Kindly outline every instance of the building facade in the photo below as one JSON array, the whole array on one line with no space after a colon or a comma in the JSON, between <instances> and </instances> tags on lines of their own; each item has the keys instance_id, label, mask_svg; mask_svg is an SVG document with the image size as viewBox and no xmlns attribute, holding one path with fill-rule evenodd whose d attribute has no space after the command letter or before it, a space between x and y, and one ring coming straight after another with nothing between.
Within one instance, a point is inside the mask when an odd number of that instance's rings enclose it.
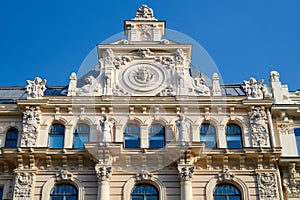
<instances>
[{"instance_id":1,"label":"building facade","mask_svg":"<svg viewBox=\"0 0 300 200\"><path fill-rule=\"evenodd\" d=\"M46 80L37 77L33 80L28 80L26 87L0 87L0 193L3 199L23 200L27 199L40 200L58 199L71 200L180 200L271 200L300 199L300 163L298 153L300 149L300 91L290 92L287 86L281 83L279 73L273 70L269 76L270 85L266 85L252 77L240 84L221 84L217 72L208 80L201 72L193 76L190 63L192 48L191 44L180 44L163 38L165 31L165 22L156 19L151 8L144 5L137 10L135 18L124 22L126 38L109 44L97 44L99 65L77 80L76 73L71 73L69 85L58 87L46 86Z\"/></svg>"}]
</instances>

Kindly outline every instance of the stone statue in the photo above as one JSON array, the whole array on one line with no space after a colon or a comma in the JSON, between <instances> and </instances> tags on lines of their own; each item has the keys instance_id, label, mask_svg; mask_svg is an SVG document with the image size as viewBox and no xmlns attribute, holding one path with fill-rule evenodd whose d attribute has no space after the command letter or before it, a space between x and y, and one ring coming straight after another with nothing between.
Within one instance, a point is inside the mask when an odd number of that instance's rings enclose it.
<instances>
[{"instance_id":1,"label":"stone statue","mask_svg":"<svg viewBox=\"0 0 300 200\"><path fill-rule=\"evenodd\" d=\"M186 119L184 115L180 115L179 120L176 121L177 135L176 139L181 142L189 142L190 140L190 122Z\"/></svg>"},{"instance_id":2,"label":"stone statue","mask_svg":"<svg viewBox=\"0 0 300 200\"><path fill-rule=\"evenodd\" d=\"M26 81L28 85L26 86L26 90L28 94L28 97L26 98L42 98L46 89L46 80L42 80L41 78L37 77L32 81L28 80Z\"/></svg>"},{"instance_id":3,"label":"stone statue","mask_svg":"<svg viewBox=\"0 0 300 200\"><path fill-rule=\"evenodd\" d=\"M108 142L112 142L113 127L114 125L113 121L109 120L108 117L109 116L104 116L102 120L100 120L100 125L102 136L100 139L100 142L106 143Z\"/></svg>"},{"instance_id":4,"label":"stone statue","mask_svg":"<svg viewBox=\"0 0 300 200\"><path fill-rule=\"evenodd\" d=\"M139 9L137 9L136 13L136 17L132 20L150 20L148 21L152 20L157 21L157 19L155 19L153 14L153 10L146 5L142 5Z\"/></svg>"},{"instance_id":5,"label":"stone statue","mask_svg":"<svg viewBox=\"0 0 300 200\"><path fill-rule=\"evenodd\" d=\"M209 96L210 94L210 90L205 84L204 78L203 78L201 74L199 76L195 77L194 82L195 80L195 87L194 91L200 96Z\"/></svg>"},{"instance_id":6,"label":"stone statue","mask_svg":"<svg viewBox=\"0 0 300 200\"><path fill-rule=\"evenodd\" d=\"M92 76L87 76L89 77L85 78L85 85L79 89L79 90L81 94L83 93L90 94L88 93L93 94L95 92L99 92L99 91L101 87L97 80Z\"/></svg>"},{"instance_id":7,"label":"stone statue","mask_svg":"<svg viewBox=\"0 0 300 200\"><path fill-rule=\"evenodd\" d=\"M256 79L251 77L249 80L250 81L244 81L244 85L243 88L246 93L247 96L251 98L260 99L264 98L263 97L263 80L261 80L257 82Z\"/></svg>"}]
</instances>

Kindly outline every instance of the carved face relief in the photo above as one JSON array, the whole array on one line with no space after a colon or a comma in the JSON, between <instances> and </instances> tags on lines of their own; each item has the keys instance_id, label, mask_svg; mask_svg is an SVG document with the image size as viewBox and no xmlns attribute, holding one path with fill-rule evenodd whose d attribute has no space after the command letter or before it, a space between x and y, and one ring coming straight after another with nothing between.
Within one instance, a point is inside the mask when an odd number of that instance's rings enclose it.
<instances>
[{"instance_id":1,"label":"carved face relief","mask_svg":"<svg viewBox=\"0 0 300 200\"><path fill-rule=\"evenodd\" d=\"M134 73L134 77L136 81L142 84L146 84L152 79L154 74L149 67L143 66L141 67L139 67Z\"/></svg>"}]
</instances>

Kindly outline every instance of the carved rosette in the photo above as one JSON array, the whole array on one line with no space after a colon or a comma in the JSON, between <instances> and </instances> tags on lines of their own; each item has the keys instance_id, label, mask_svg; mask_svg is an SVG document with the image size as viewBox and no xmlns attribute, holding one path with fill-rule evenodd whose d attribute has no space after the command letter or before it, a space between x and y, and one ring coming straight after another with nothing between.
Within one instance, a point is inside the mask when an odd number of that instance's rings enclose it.
<instances>
[{"instance_id":1,"label":"carved rosette","mask_svg":"<svg viewBox=\"0 0 300 200\"><path fill-rule=\"evenodd\" d=\"M147 170L141 170L141 172L137 174L135 178L136 178L137 181L140 181L151 180L153 175Z\"/></svg>"},{"instance_id":2,"label":"carved rosette","mask_svg":"<svg viewBox=\"0 0 300 200\"><path fill-rule=\"evenodd\" d=\"M277 199L277 189L276 174L274 173L259 173L258 176L258 184L260 199L265 200L272 200Z\"/></svg>"},{"instance_id":3,"label":"carved rosette","mask_svg":"<svg viewBox=\"0 0 300 200\"><path fill-rule=\"evenodd\" d=\"M252 136L253 146L263 147L264 146L268 144L269 135L268 133L268 129L267 118L265 110L260 106L254 106L255 107L252 107L250 113L249 111L250 123L252 132Z\"/></svg>"},{"instance_id":4,"label":"carved rosette","mask_svg":"<svg viewBox=\"0 0 300 200\"><path fill-rule=\"evenodd\" d=\"M253 99L263 99L263 94L264 90L263 85L263 80L261 80L257 82L255 78L252 77L248 80L250 81L244 81L244 85L243 88L245 92L248 97L248 98Z\"/></svg>"},{"instance_id":5,"label":"carved rosette","mask_svg":"<svg viewBox=\"0 0 300 200\"><path fill-rule=\"evenodd\" d=\"M219 173L218 178L219 181L232 181L234 179L235 175L228 170L230 169L223 169L223 171Z\"/></svg>"},{"instance_id":6,"label":"carved rosette","mask_svg":"<svg viewBox=\"0 0 300 200\"><path fill-rule=\"evenodd\" d=\"M31 147L35 146L40 125L40 111L38 107L34 106L29 106L31 107L26 107L26 109L23 113L23 133L21 137L21 146L24 147Z\"/></svg>"},{"instance_id":7,"label":"carved rosette","mask_svg":"<svg viewBox=\"0 0 300 200\"><path fill-rule=\"evenodd\" d=\"M43 97L44 95L45 90L47 89L46 86L46 80L42 80L42 79L38 77L34 77L36 78L32 81L28 80L26 81L28 85L26 86L27 98L30 99L39 99Z\"/></svg>"},{"instance_id":8,"label":"carved rosette","mask_svg":"<svg viewBox=\"0 0 300 200\"><path fill-rule=\"evenodd\" d=\"M20 200L24 200L31 199L32 193L33 182L34 177L34 173L30 172L19 172L21 173L16 173L15 180L14 195L14 199Z\"/></svg>"},{"instance_id":9,"label":"carved rosette","mask_svg":"<svg viewBox=\"0 0 300 200\"><path fill-rule=\"evenodd\" d=\"M185 166L181 167L178 167L179 175L179 176L181 179L181 181L191 181L192 179L192 178L194 171L194 166L191 167Z\"/></svg>"},{"instance_id":10,"label":"carved rosette","mask_svg":"<svg viewBox=\"0 0 300 200\"><path fill-rule=\"evenodd\" d=\"M97 177L99 181L109 181L111 176L112 171L112 167L104 166L96 166L95 169Z\"/></svg>"},{"instance_id":11,"label":"carved rosette","mask_svg":"<svg viewBox=\"0 0 300 200\"><path fill-rule=\"evenodd\" d=\"M296 170L296 163L290 163L289 168L289 177L285 179L283 184L285 187L287 191L289 197L294 198L300 197L300 172L299 174Z\"/></svg>"},{"instance_id":12,"label":"carved rosette","mask_svg":"<svg viewBox=\"0 0 300 200\"><path fill-rule=\"evenodd\" d=\"M59 173L57 173L55 177L56 179L56 181L67 180L68 180L72 181L73 179L73 174L71 173L66 169L62 169Z\"/></svg>"}]
</instances>

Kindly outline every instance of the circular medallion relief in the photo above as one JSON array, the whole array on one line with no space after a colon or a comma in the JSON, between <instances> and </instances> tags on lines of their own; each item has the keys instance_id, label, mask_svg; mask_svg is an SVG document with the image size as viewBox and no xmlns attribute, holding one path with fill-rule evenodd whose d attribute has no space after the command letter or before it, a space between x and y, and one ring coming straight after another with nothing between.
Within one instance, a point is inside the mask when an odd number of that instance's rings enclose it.
<instances>
[{"instance_id":1,"label":"circular medallion relief","mask_svg":"<svg viewBox=\"0 0 300 200\"><path fill-rule=\"evenodd\" d=\"M157 65L158 64L141 63L137 63L126 68L121 71L119 79L121 84L123 88L127 90L133 94L144 93L142 94L149 93L157 93L165 84L165 80L166 74L163 68Z\"/></svg>"}]
</instances>

